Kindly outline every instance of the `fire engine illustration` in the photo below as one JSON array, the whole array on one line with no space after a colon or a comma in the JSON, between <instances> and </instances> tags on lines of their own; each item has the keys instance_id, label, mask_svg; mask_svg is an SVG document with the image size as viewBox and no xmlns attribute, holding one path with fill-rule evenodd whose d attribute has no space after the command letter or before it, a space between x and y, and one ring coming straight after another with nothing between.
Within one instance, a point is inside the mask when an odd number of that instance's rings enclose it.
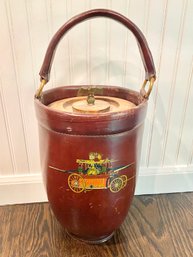
<instances>
[{"instance_id":1,"label":"fire engine illustration","mask_svg":"<svg viewBox=\"0 0 193 257\"><path fill-rule=\"evenodd\" d=\"M88 159L77 159L76 162L78 166L76 170L64 170L51 166L49 168L62 172L69 173L68 180L68 185L71 190L76 193L86 192L87 191L99 189L109 189L112 193L116 193L123 189L127 184L128 181L134 179L135 176L127 177L127 175L121 175L120 173L127 168L131 167L135 163L132 163L114 168L111 166L114 161L107 158L102 160L102 154L95 152L90 152Z\"/></svg>"}]
</instances>

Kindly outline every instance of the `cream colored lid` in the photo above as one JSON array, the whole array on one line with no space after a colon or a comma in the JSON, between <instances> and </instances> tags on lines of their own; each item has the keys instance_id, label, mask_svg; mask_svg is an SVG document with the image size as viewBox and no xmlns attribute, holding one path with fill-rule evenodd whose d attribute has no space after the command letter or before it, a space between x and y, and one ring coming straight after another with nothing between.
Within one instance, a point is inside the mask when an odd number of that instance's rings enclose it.
<instances>
[{"instance_id":1,"label":"cream colored lid","mask_svg":"<svg viewBox=\"0 0 193 257\"><path fill-rule=\"evenodd\" d=\"M119 98L106 96L95 96L95 100L94 104L88 104L86 96L83 96L79 97L67 98L60 100L56 101L52 103L48 106L54 110L62 112L79 113L89 114L102 113L111 113L123 111L134 108L136 105L133 103L127 100Z\"/></svg>"}]
</instances>

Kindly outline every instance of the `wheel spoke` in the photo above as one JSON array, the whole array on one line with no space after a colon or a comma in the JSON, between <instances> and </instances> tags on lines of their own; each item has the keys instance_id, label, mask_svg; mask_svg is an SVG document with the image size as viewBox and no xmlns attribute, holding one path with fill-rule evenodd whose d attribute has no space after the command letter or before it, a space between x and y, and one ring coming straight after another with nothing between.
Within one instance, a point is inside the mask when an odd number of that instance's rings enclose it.
<instances>
[{"instance_id":1,"label":"wheel spoke","mask_svg":"<svg viewBox=\"0 0 193 257\"><path fill-rule=\"evenodd\" d=\"M120 191L122 189L123 185L123 181L121 177L120 177L113 179L110 184L110 191L115 193Z\"/></svg>"},{"instance_id":2,"label":"wheel spoke","mask_svg":"<svg viewBox=\"0 0 193 257\"><path fill-rule=\"evenodd\" d=\"M79 193L83 191L85 188L85 182L83 178L78 174L74 173L70 175L69 174L68 180L68 184L70 188L73 192Z\"/></svg>"}]
</instances>

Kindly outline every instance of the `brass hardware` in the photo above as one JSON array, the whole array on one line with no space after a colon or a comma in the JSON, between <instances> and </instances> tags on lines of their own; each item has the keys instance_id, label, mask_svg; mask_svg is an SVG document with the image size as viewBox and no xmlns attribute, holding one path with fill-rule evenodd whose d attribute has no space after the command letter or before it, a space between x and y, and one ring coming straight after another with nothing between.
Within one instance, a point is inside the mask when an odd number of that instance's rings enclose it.
<instances>
[{"instance_id":1,"label":"brass hardware","mask_svg":"<svg viewBox=\"0 0 193 257\"><path fill-rule=\"evenodd\" d=\"M148 81L149 80L145 80L143 83L142 88L145 92L145 93L144 97L147 98L149 98L149 96L152 90L155 79L155 77L151 77L153 78L150 78L149 82L149 86L147 92L145 89L146 85Z\"/></svg>"},{"instance_id":2,"label":"brass hardware","mask_svg":"<svg viewBox=\"0 0 193 257\"><path fill-rule=\"evenodd\" d=\"M80 96L86 96L87 94L87 103L90 105L94 105L95 103L95 99L94 95L97 94L101 94L102 96L103 92L103 88L95 87L81 87L79 90L77 95Z\"/></svg>"},{"instance_id":3,"label":"brass hardware","mask_svg":"<svg viewBox=\"0 0 193 257\"><path fill-rule=\"evenodd\" d=\"M95 103L95 99L94 94L89 94L87 98L87 103L90 105L94 105Z\"/></svg>"},{"instance_id":4,"label":"brass hardware","mask_svg":"<svg viewBox=\"0 0 193 257\"><path fill-rule=\"evenodd\" d=\"M47 82L45 79L42 79L39 87L37 91L36 92L35 96L36 98L40 98L41 96L42 91L44 87Z\"/></svg>"}]
</instances>

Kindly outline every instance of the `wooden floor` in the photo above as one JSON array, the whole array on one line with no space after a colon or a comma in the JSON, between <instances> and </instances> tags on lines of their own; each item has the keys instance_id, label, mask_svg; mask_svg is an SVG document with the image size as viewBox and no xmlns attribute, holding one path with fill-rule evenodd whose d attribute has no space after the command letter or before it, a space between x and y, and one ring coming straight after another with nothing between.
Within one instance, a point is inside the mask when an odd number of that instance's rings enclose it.
<instances>
[{"instance_id":1,"label":"wooden floor","mask_svg":"<svg viewBox=\"0 0 193 257\"><path fill-rule=\"evenodd\" d=\"M93 257L154 257L162 256L167 257L193 257L193 193L184 193L182 194L174 194L151 196L139 196L135 197L126 220L122 226L116 233L113 239L106 243L101 245L87 245L70 238L63 230L57 222L52 213L47 203L9 206L0 207L0 256L3 257Z\"/></svg>"}]
</instances>

